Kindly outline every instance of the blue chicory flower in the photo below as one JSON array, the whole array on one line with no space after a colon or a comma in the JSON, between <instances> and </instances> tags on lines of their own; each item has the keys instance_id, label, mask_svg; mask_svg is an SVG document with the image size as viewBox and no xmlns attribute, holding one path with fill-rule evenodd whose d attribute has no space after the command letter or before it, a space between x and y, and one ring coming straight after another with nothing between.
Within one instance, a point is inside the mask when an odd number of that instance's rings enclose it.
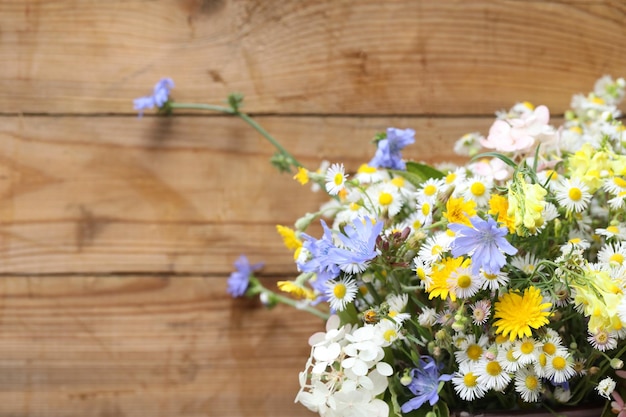
<instances>
[{"instance_id":1,"label":"blue chicory flower","mask_svg":"<svg viewBox=\"0 0 626 417\"><path fill-rule=\"evenodd\" d=\"M461 224L453 223L447 226L455 233L455 237L451 245L451 251L453 256L458 257L464 255L470 255L472 262L472 273L477 274L481 267L486 273L493 274L497 274L507 261L504 254L513 255L517 253L517 249L508 242L505 237L508 232L506 227L498 227L497 223L492 217L488 216L486 221L477 216L473 216L470 220L473 227Z\"/></svg>"},{"instance_id":2,"label":"blue chicory flower","mask_svg":"<svg viewBox=\"0 0 626 417\"><path fill-rule=\"evenodd\" d=\"M163 78L155 84L152 95L137 98L133 100L135 110L139 111L140 117L143 113L143 110L150 109L163 106L168 101L170 89L174 87L174 83L172 79L168 78Z\"/></svg>"},{"instance_id":3,"label":"blue chicory flower","mask_svg":"<svg viewBox=\"0 0 626 417\"><path fill-rule=\"evenodd\" d=\"M449 381L452 379L452 375L446 374L439 374L442 367L436 363L432 357L428 356L421 356L418 368L413 368L408 374L413 378L407 387L416 396L401 406L401 412L407 413L413 410L419 409L424 403L428 402L432 406L438 402L439 398L438 392L440 382Z\"/></svg>"},{"instance_id":4,"label":"blue chicory flower","mask_svg":"<svg viewBox=\"0 0 626 417\"><path fill-rule=\"evenodd\" d=\"M374 157L369 163L370 166L378 168L386 168L400 170L406 169L406 164L402 159L401 150L408 145L415 142L415 131L412 129L408 129L388 128L386 134L386 138L379 141L377 150Z\"/></svg>"},{"instance_id":5,"label":"blue chicory flower","mask_svg":"<svg viewBox=\"0 0 626 417\"><path fill-rule=\"evenodd\" d=\"M229 294L234 297L240 297L244 295L248 287L251 275L253 275L254 271L259 270L264 265L261 263L251 265L245 255L241 255L234 263L236 271L232 272L227 283L228 287L227 290Z\"/></svg>"},{"instance_id":6,"label":"blue chicory flower","mask_svg":"<svg viewBox=\"0 0 626 417\"><path fill-rule=\"evenodd\" d=\"M302 233L303 244L303 248L309 252L310 258L305 261L298 261L297 264L300 270L304 272L312 272L317 275L316 279L310 282L312 287L322 294L326 291L325 283L329 280L336 278L339 274L340 270L337 264L331 261L327 254L335 247L333 240L332 232L322 219L321 223L324 231L322 238L316 239L305 233Z\"/></svg>"},{"instance_id":7,"label":"blue chicory flower","mask_svg":"<svg viewBox=\"0 0 626 417\"><path fill-rule=\"evenodd\" d=\"M330 260L337 265L342 270L348 273L353 274L364 271L367 267L370 261L378 255L375 247L376 241L382 230L384 222L369 218L356 218L351 225L347 225L344 229L344 234L337 235L343 244L343 247L336 247L331 249L328 254Z\"/></svg>"}]
</instances>

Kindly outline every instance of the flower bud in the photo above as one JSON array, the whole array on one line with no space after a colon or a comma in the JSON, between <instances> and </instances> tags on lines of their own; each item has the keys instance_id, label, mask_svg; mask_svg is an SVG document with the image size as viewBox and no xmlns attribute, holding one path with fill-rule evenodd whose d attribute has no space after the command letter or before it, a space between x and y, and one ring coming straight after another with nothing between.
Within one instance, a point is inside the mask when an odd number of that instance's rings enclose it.
<instances>
[{"instance_id":1,"label":"flower bud","mask_svg":"<svg viewBox=\"0 0 626 417\"><path fill-rule=\"evenodd\" d=\"M410 372L407 368L404 372L404 373L400 379L400 383L404 386L408 386L413 380L409 373Z\"/></svg>"},{"instance_id":2,"label":"flower bud","mask_svg":"<svg viewBox=\"0 0 626 417\"><path fill-rule=\"evenodd\" d=\"M296 221L295 226L296 230L301 231L303 231L307 229L313 220L317 217L316 214L312 213L306 213L305 216L304 216L300 218Z\"/></svg>"},{"instance_id":3,"label":"flower bud","mask_svg":"<svg viewBox=\"0 0 626 417\"><path fill-rule=\"evenodd\" d=\"M613 358L610 362L610 366L614 369L618 370L623 368L624 366L624 361L618 358Z\"/></svg>"},{"instance_id":4,"label":"flower bud","mask_svg":"<svg viewBox=\"0 0 626 417\"><path fill-rule=\"evenodd\" d=\"M596 366L592 366L591 368L590 366L588 373L591 375L595 375L599 373L600 372L600 368Z\"/></svg>"}]
</instances>

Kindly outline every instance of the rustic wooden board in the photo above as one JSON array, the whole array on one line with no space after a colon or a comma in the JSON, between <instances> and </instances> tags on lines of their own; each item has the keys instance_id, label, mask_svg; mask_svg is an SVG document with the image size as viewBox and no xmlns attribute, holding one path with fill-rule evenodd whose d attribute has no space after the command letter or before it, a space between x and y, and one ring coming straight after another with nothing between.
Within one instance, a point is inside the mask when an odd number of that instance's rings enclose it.
<instances>
[{"instance_id":1,"label":"rustic wooden board","mask_svg":"<svg viewBox=\"0 0 626 417\"><path fill-rule=\"evenodd\" d=\"M146 94L160 77L172 76L177 84L175 95L178 100L220 102L233 90L246 94L250 112L334 114L489 114L504 103L534 98L561 113L573 92L586 92L597 78L606 73L621 77L626 65L626 7L623 1L464 1L458 0L389 2L370 0L356 2L328 0L286 1L167 0L91 1L4 0L0 5L2 20L0 91L0 113L88 113L133 112L129 99Z\"/></svg>"},{"instance_id":2,"label":"rustic wooden board","mask_svg":"<svg viewBox=\"0 0 626 417\"><path fill-rule=\"evenodd\" d=\"M323 329L323 322L311 315L278 307L274 312L246 299L231 300L226 293L226 279L217 277L124 277L3 277L0 281L0 414L4 416L60 416L69 417L138 416L162 417L223 416L310 416L309 412L293 400L299 388L298 377L309 355L308 336Z\"/></svg>"},{"instance_id":3,"label":"rustic wooden board","mask_svg":"<svg viewBox=\"0 0 626 417\"><path fill-rule=\"evenodd\" d=\"M293 261L275 231L276 223L290 225L307 212L315 212L328 197L300 185L287 174L280 174L267 162L274 149L239 119L223 117L136 118L132 117L5 117L0 128L0 273L116 273L135 272L228 273L239 254L246 253L255 261L265 260L267 273L295 273ZM476 130L487 131L491 118L295 117L263 117L258 120L304 163L314 170L325 157L334 162L345 162L348 170L354 170L373 156L374 146L369 143L374 134L390 126L415 128L418 142L406 149L405 157L432 162L461 159L449 154L454 142L462 134Z\"/></svg>"}]
</instances>

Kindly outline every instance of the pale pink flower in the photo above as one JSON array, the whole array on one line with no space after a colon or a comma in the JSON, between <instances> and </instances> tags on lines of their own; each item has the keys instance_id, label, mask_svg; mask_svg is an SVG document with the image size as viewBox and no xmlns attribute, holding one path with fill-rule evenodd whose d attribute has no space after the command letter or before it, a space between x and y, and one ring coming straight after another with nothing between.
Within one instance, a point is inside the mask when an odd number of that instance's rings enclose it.
<instances>
[{"instance_id":1,"label":"pale pink flower","mask_svg":"<svg viewBox=\"0 0 626 417\"><path fill-rule=\"evenodd\" d=\"M530 150L541 136L553 134L553 130L549 124L550 115L547 106L539 106L532 112L517 118L502 120L496 120L491 127L487 139L481 140L481 145L486 148L493 149L499 152L522 152Z\"/></svg>"},{"instance_id":2,"label":"pale pink flower","mask_svg":"<svg viewBox=\"0 0 626 417\"><path fill-rule=\"evenodd\" d=\"M620 395L617 391L612 391L612 395L615 400L610 403L613 413L617 414L617 417L626 417L626 405L624 401Z\"/></svg>"},{"instance_id":3,"label":"pale pink flower","mask_svg":"<svg viewBox=\"0 0 626 417\"><path fill-rule=\"evenodd\" d=\"M490 159L482 159L469 165L468 168L474 175L485 177L497 181L505 180L511 176L511 171L506 163L498 158L494 158Z\"/></svg>"}]
</instances>

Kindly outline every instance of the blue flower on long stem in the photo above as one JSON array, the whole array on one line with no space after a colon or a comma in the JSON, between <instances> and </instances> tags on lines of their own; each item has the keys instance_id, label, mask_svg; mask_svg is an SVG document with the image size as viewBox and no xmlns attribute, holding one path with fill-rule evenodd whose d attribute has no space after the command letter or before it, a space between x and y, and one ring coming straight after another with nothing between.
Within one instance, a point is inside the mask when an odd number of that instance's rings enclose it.
<instances>
[{"instance_id":1,"label":"blue flower on long stem","mask_svg":"<svg viewBox=\"0 0 626 417\"><path fill-rule=\"evenodd\" d=\"M384 222L369 218L358 218L344 228L344 234L339 234L338 237L344 247L337 247L330 250L328 254L330 260L337 265L342 270L350 274L354 274L364 271L367 267L370 261L378 255L375 247L376 241L382 230Z\"/></svg>"},{"instance_id":2,"label":"blue flower on long stem","mask_svg":"<svg viewBox=\"0 0 626 417\"><path fill-rule=\"evenodd\" d=\"M172 79L168 78L163 78L157 82L153 89L153 94L135 99L134 100L134 109L139 111L139 115L142 116L143 110L162 107L168 100L170 89L174 87L174 83Z\"/></svg>"},{"instance_id":3,"label":"blue flower on long stem","mask_svg":"<svg viewBox=\"0 0 626 417\"><path fill-rule=\"evenodd\" d=\"M401 150L408 145L415 142L415 131L411 129L388 128L386 134L386 138L378 141L377 145L378 147L374 157L369 163L370 166L402 170L406 169L406 164L402 159Z\"/></svg>"},{"instance_id":4,"label":"blue flower on long stem","mask_svg":"<svg viewBox=\"0 0 626 417\"><path fill-rule=\"evenodd\" d=\"M236 269L230 276L227 283L228 287L227 290L229 294L234 297L239 297L245 294L250 282L250 278L256 270L262 269L263 263L259 263L251 265L245 255L241 255L234 263Z\"/></svg>"},{"instance_id":5,"label":"blue flower on long stem","mask_svg":"<svg viewBox=\"0 0 626 417\"><path fill-rule=\"evenodd\" d=\"M401 412L406 413L418 409L427 402L432 406L438 402L439 398L439 383L452 380L452 375L444 374L440 375L440 370L442 367L437 365L433 358L429 356L422 356L420 360L419 367L413 369L408 373L412 380L406 387L416 396L401 406Z\"/></svg>"},{"instance_id":6,"label":"blue flower on long stem","mask_svg":"<svg viewBox=\"0 0 626 417\"><path fill-rule=\"evenodd\" d=\"M457 223L452 223L447 226L456 234L451 246L452 255L456 257L464 255L470 255L472 262L472 273L477 274L481 267L486 273L493 274L497 274L506 263L506 259L504 254L513 255L517 253L517 249L508 242L505 237L508 232L506 227L498 227L497 223L492 217L488 216L486 221L477 216L473 216L470 220L472 227Z\"/></svg>"}]
</instances>

